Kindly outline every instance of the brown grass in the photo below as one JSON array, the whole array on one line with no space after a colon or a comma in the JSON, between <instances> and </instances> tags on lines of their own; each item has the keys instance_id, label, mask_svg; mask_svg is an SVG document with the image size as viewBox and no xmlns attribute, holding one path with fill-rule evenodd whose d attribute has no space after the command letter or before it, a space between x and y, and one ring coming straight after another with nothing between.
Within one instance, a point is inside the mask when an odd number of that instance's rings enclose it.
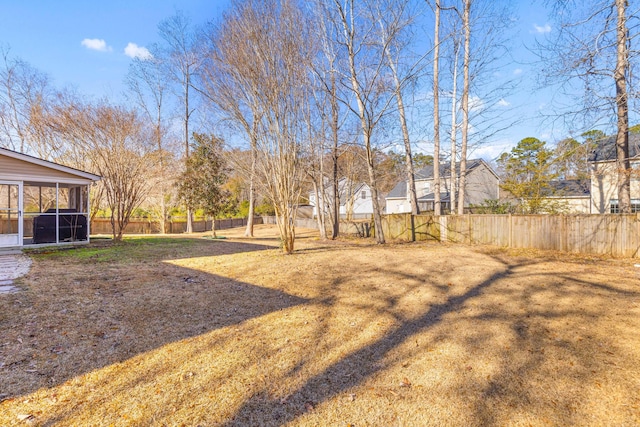
<instances>
[{"instance_id":1,"label":"brown grass","mask_svg":"<svg viewBox=\"0 0 640 427\"><path fill-rule=\"evenodd\" d=\"M281 255L270 227L262 226L254 239L149 238L128 240L120 246L98 241L87 248L33 254L33 270L19 282L22 293L0 296L0 401L0 425L212 425L459 426L554 425L640 425L640 274L633 260L612 260L532 252L511 252L487 248L433 244L375 245L367 241L321 242L311 236L301 240L294 255ZM228 237L241 237L241 230L222 232Z\"/></svg>"}]
</instances>

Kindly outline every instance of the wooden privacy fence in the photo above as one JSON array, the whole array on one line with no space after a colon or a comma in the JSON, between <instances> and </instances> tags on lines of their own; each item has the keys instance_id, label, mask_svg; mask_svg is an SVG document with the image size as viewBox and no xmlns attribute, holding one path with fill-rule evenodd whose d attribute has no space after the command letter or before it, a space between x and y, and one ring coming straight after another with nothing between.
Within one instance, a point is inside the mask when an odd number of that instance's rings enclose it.
<instances>
[{"instance_id":1,"label":"wooden privacy fence","mask_svg":"<svg viewBox=\"0 0 640 427\"><path fill-rule=\"evenodd\" d=\"M344 235L354 235L360 237L370 237L371 233L371 221L367 220L354 220L350 221L344 220L340 220L340 233ZM316 219L302 218L296 218L294 222L296 227L303 228L318 229L319 227ZM277 220L275 216L263 216L262 220L264 224L270 224L274 225L277 224ZM331 228L327 228L327 233L331 232Z\"/></svg>"},{"instance_id":2,"label":"wooden privacy fence","mask_svg":"<svg viewBox=\"0 0 640 427\"><path fill-rule=\"evenodd\" d=\"M616 257L640 257L640 214L588 215L469 215L436 216L428 215L393 214L383 216L383 230L386 238L405 241L418 240L431 240L472 244L484 244L512 248L531 248L590 254L610 255Z\"/></svg>"},{"instance_id":3,"label":"wooden privacy fence","mask_svg":"<svg viewBox=\"0 0 640 427\"><path fill-rule=\"evenodd\" d=\"M125 230L125 234L156 234L161 233L161 227L159 222L148 220L134 219L130 221ZM215 225L217 230L246 226L247 222L247 218L228 218L226 219L216 219ZM91 234L112 234L110 219L100 219L91 220ZM182 220L180 221L167 221L165 224L167 234L177 234L186 232L186 221ZM202 232L211 230L212 224L212 220L203 220L195 221L192 222L194 232ZM262 224L262 217L254 217L254 224Z\"/></svg>"}]
</instances>

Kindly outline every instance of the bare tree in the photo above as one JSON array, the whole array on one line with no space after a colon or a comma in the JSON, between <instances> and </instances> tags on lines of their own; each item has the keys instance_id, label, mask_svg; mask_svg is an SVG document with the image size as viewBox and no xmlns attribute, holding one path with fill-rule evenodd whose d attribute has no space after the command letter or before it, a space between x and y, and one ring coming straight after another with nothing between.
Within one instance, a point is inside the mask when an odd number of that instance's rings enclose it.
<instances>
[{"instance_id":1,"label":"bare tree","mask_svg":"<svg viewBox=\"0 0 640 427\"><path fill-rule=\"evenodd\" d=\"M434 161L433 172L434 194L434 215L441 215L440 176L440 124L439 101L439 72L440 50L440 19L441 9L440 0L435 0L435 6L434 10L435 14L434 33L433 72L433 117L434 133L433 137L434 145Z\"/></svg>"},{"instance_id":2,"label":"bare tree","mask_svg":"<svg viewBox=\"0 0 640 427\"><path fill-rule=\"evenodd\" d=\"M384 73L386 61L384 48L380 49L377 39L376 30L377 24L371 12L372 3L360 4L356 5L354 0L345 0L344 4L338 0L334 0L332 7L326 11L331 15L332 23L340 28L339 37L335 42L344 52L347 64L346 69L351 83L350 92L357 106L350 103L345 103L358 117L360 124L372 197L374 216L375 235L377 243L384 243L385 239L382 227L382 209L380 205L379 193L376 173L375 152L372 138L374 131L388 111L393 98L389 92Z\"/></svg>"},{"instance_id":3,"label":"bare tree","mask_svg":"<svg viewBox=\"0 0 640 427\"><path fill-rule=\"evenodd\" d=\"M163 64L157 57L149 58L135 58L130 65L127 81L130 96L150 123L153 123L153 137L159 158L158 174L161 178L157 186L160 209L160 228L162 233L166 233L167 203L173 179L171 168L169 167L171 147L168 147L167 140L169 122L167 102L167 94L169 90L169 84L163 72Z\"/></svg>"},{"instance_id":4,"label":"bare tree","mask_svg":"<svg viewBox=\"0 0 640 427\"><path fill-rule=\"evenodd\" d=\"M304 176L302 160L303 147L308 140L307 116L308 104L311 98L309 74L313 54L309 48L311 27L301 28L300 23L309 21L295 0L280 0L275 3L265 0L248 0L234 5L232 11L226 15L218 35L213 37L214 53L226 47L230 56L217 64L224 67L236 51L239 63L210 76L232 77L225 88L230 92L221 94L211 91L210 95L213 100L218 96L239 97L243 103L225 103L228 109L227 114L249 133L255 147L255 164L256 182L274 205L284 252L289 254L294 250L295 238L295 219Z\"/></svg>"},{"instance_id":5,"label":"bare tree","mask_svg":"<svg viewBox=\"0 0 640 427\"><path fill-rule=\"evenodd\" d=\"M83 104L72 104L57 108L53 115L49 117L50 130L68 142L66 157L67 163L87 165L84 168L102 177L100 184L103 190L107 208L110 212L112 231L114 240L120 240L133 212L145 199L155 182L154 177L149 175L157 162L157 157L149 130L145 128L144 123L134 112L118 106L113 106L103 102L95 105Z\"/></svg>"},{"instance_id":6,"label":"bare tree","mask_svg":"<svg viewBox=\"0 0 640 427\"><path fill-rule=\"evenodd\" d=\"M328 93L323 90L322 85L318 84L318 79L314 78L316 88L313 91L314 106L313 114L307 114L306 118L309 136L307 174L311 180L315 198L316 221L317 220L321 240L327 239L327 216L328 211L326 208L328 196L326 186L328 179L325 169L325 164L327 149L325 135L326 137L327 119L329 116L326 111L327 107ZM314 120L317 111L319 120ZM307 112L312 113L310 108Z\"/></svg>"},{"instance_id":7,"label":"bare tree","mask_svg":"<svg viewBox=\"0 0 640 427\"><path fill-rule=\"evenodd\" d=\"M51 105L53 93L46 75L19 58L10 57L9 48L0 48L2 62L0 70L0 145L21 152L29 152L39 155L44 158L50 158L51 148L47 145L48 141L40 131L41 117Z\"/></svg>"},{"instance_id":8,"label":"bare tree","mask_svg":"<svg viewBox=\"0 0 640 427\"><path fill-rule=\"evenodd\" d=\"M544 65L541 84L546 86L555 85L557 96L563 98L554 103L557 114L554 119L563 118L571 131L592 129L597 126L607 126L615 129L616 165L618 172L618 195L620 211L627 214L631 211L630 188L629 133L629 102L637 99L631 67L639 52L635 47L635 41L639 33L637 23L629 24L631 18L638 15L638 9L633 9L630 3L624 0L601 0L593 2L555 1L553 12L558 25L554 37L537 45L537 51ZM581 123L581 128L575 129Z\"/></svg>"},{"instance_id":9,"label":"bare tree","mask_svg":"<svg viewBox=\"0 0 640 427\"><path fill-rule=\"evenodd\" d=\"M317 109L323 118L323 123L329 127L329 134L328 138L331 143L331 173L330 177L331 187L331 197L325 197L324 204L330 207L332 228L331 238L336 239L339 233L340 222L339 201L340 196L339 183L339 160L340 132L346 118L340 107L344 95L340 91L340 87L344 85L342 81L343 76L340 72L339 65L340 57L335 42L339 29L331 21L324 2L318 0L315 5L315 16L318 23L317 28L318 37L322 46L322 54L314 61L313 69L322 92L320 96L325 102L320 103L321 108Z\"/></svg>"},{"instance_id":10,"label":"bare tree","mask_svg":"<svg viewBox=\"0 0 640 427\"><path fill-rule=\"evenodd\" d=\"M490 139L503 130L513 126L513 117L501 106L513 87L512 78L497 80L495 76L501 71L495 68L503 66L508 55L506 44L509 40L507 31L510 26L509 3L496 0L439 0L441 29L438 36L439 42L434 45L434 50L439 46L438 62L449 64L450 74L437 72L439 82L438 87L449 85L451 90L443 100L450 103L450 166L450 200L452 213L464 212L465 198L466 165L468 153L478 144ZM462 91L459 95L459 74L462 75ZM440 122L448 120L443 113L436 121ZM437 95L440 105L443 101L441 89ZM458 146L458 132L460 132L462 142ZM443 147L440 140L439 152L443 154ZM458 122L458 116L462 116L462 123ZM459 62L463 64L459 71ZM463 55L459 58L461 50Z\"/></svg>"},{"instance_id":11,"label":"bare tree","mask_svg":"<svg viewBox=\"0 0 640 427\"><path fill-rule=\"evenodd\" d=\"M470 13L472 0L463 0L463 4L464 8L463 13L462 23L464 34L463 74L463 87L461 107L462 111L462 138L460 156L460 175L458 189L458 204L457 211L460 215L464 214L467 150L468 146L469 128L469 99L470 83L469 72L471 57L470 49L471 35Z\"/></svg>"},{"instance_id":12,"label":"bare tree","mask_svg":"<svg viewBox=\"0 0 640 427\"><path fill-rule=\"evenodd\" d=\"M164 43L154 53L163 65L167 77L171 79L179 88L176 93L181 103L183 111L182 117L183 127L183 141L185 160L189 157L190 121L193 112L192 91L196 76L203 58L196 49L198 44L189 19L184 13L178 11L175 15L161 22L158 28ZM192 232L192 211L187 207L187 233Z\"/></svg>"},{"instance_id":13,"label":"bare tree","mask_svg":"<svg viewBox=\"0 0 640 427\"><path fill-rule=\"evenodd\" d=\"M394 94L397 105L398 117L403 139L405 154L405 167L412 215L417 215L419 211L415 182L414 163L412 157L411 141L405 105L404 92L409 84L415 80L422 67L424 60L424 56L409 59L409 45L415 41L411 39L411 28L414 24L416 17L422 12L409 1L405 0L392 0L387 2L381 2L377 8L378 22L380 26L381 44L384 49L387 62L394 85Z\"/></svg>"},{"instance_id":14,"label":"bare tree","mask_svg":"<svg viewBox=\"0 0 640 427\"><path fill-rule=\"evenodd\" d=\"M630 173L631 169L629 157L629 121L627 80L627 75L629 67L628 34L626 12L627 2L624 0L616 0L615 5L617 14L616 37L616 63L614 72L614 76L616 91L617 128L616 139L616 148L618 172L618 180L619 182L618 195L621 213L631 213L630 183L631 179Z\"/></svg>"},{"instance_id":15,"label":"bare tree","mask_svg":"<svg viewBox=\"0 0 640 427\"><path fill-rule=\"evenodd\" d=\"M249 181L249 209L245 236L253 236L255 201L256 203L256 190L257 144L259 125L263 115L259 96L261 92L262 77L252 65L255 58L255 44L260 36L244 7L237 5L227 12L219 26L209 28L207 36L208 46L201 75L202 94L215 108L224 121L233 129L241 131L248 142L251 153L251 163L248 171Z\"/></svg>"}]
</instances>

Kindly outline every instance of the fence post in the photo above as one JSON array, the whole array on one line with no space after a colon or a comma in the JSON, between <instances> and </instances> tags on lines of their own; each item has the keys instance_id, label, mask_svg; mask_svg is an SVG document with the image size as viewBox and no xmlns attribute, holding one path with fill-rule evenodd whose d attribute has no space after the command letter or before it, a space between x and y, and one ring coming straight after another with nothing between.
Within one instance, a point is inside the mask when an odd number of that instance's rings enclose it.
<instances>
[{"instance_id":1,"label":"fence post","mask_svg":"<svg viewBox=\"0 0 640 427\"><path fill-rule=\"evenodd\" d=\"M513 248L513 220L512 215L510 212L508 215L508 246L509 248Z\"/></svg>"}]
</instances>

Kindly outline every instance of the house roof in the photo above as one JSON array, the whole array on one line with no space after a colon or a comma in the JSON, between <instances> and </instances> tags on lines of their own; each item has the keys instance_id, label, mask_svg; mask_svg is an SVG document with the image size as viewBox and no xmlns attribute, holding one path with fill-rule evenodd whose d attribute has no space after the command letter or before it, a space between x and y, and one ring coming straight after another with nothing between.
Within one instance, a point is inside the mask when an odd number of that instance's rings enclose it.
<instances>
[{"instance_id":1,"label":"house roof","mask_svg":"<svg viewBox=\"0 0 640 427\"><path fill-rule=\"evenodd\" d=\"M432 192L425 195L419 198L418 197L418 202L434 201L435 199L435 193ZM450 194L448 193L440 193L440 198L441 202L449 202L450 200Z\"/></svg>"},{"instance_id":2,"label":"house roof","mask_svg":"<svg viewBox=\"0 0 640 427\"><path fill-rule=\"evenodd\" d=\"M57 171L66 173L77 177L95 181L99 181L102 177L83 171L62 165L25 154L0 147L0 156L4 156L33 164Z\"/></svg>"},{"instance_id":3,"label":"house roof","mask_svg":"<svg viewBox=\"0 0 640 427\"><path fill-rule=\"evenodd\" d=\"M405 198L407 195L407 180L402 180L396 184L396 185L386 197L390 199L397 198ZM415 181L422 180L433 179L434 169L432 164L421 169L415 173ZM467 173L475 169L482 164L487 164L481 159L471 159L467 161ZM450 163L441 163L440 168L440 177L450 176L451 171ZM456 169L459 177L460 173L460 162L457 162ZM488 169L495 175L495 172L487 165Z\"/></svg>"},{"instance_id":4,"label":"house roof","mask_svg":"<svg viewBox=\"0 0 640 427\"><path fill-rule=\"evenodd\" d=\"M389 192L386 198L403 198L403 199L407 197L407 181L405 180L401 180L403 181L398 182L394 188Z\"/></svg>"},{"instance_id":5,"label":"house roof","mask_svg":"<svg viewBox=\"0 0 640 427\"><path fill-rule=\"evenodd\" d=\"M552 181L549 183L551 192L553 193L553 197L590 197L590 189L591 183L589 179L574 179L572 180L566 180Z\"/></svg>"},{"instance_id":6,"label":"house roof","mask_svg":"<svg viewBox=\"0 0 640 427\"><path fill-rule=\"evenodd\" d=\"M589 157L589 161L593 162L612 161L616 160L617 156L616 151L616 143L615 145L616 136L614 135L605 138L597 142L597 146L591 153ZM640 134L629 134L629 157L634 158L640 156Z\"/></svg>"}]
</instances>

